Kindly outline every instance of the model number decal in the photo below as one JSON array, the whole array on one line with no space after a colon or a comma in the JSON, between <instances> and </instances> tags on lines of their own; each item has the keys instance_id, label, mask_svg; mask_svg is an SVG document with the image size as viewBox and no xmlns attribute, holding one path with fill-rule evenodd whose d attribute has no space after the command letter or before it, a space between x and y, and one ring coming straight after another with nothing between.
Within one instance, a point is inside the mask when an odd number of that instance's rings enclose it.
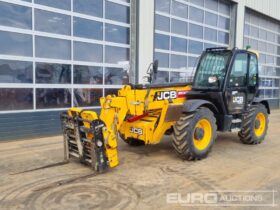
<instances>
[{"instance_id":1,"label":"model number decal","mask_svg":"<svg viewBox=\"0 0 280 210\"><path fill-rule=\"evenodd\" d=\"M176 99L177 97L177 92L175 91L164 91L160 92L157 92L155 96L155 99L159 101L161 100Z\"/></svg>"},{"instance_id":2,"label":"model number decal","mask_svg":"<svg viewBox=\"0 0 280 210\"><path fill-rule=\"evenodd\" d=\"M135 134L142 135L143 135L143 129L131 127L130 130L130 132Z\"/></svg>"},{"instance_id":3,"label":"model number decal","mask_svg":"<svg viewBox=\"0 0 280 210\"><path fill-rule=\"evenodd\" d=\"M242 96L234 96L233 99L233 103L240 104L240 105L244 103L244 97Z\"/></svg>"}]
</instances>

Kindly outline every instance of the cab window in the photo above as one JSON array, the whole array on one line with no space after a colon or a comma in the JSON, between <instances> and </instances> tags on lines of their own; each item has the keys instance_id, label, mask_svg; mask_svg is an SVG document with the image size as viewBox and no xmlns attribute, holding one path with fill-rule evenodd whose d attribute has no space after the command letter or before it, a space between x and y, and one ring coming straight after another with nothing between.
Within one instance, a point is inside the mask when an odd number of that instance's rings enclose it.
<instances>
[{"instance_id":1,"label":"cab window","mask_svg":"<svg viewBox=\"0 0 280 210\"><path fill-rule=\"evenodd\" d=\"M256 55L251 55L250 58L249 73L249 86L256 86L257 84L257 78L258 66L257 59Z\"/></svg>"},{"instance_id":2,"label":"cab window","mask_svg":"<svg viewBox=\"0 0 280 210\"><path fill-rule=\"evenodd\" d=\"M247 77L248 59L248 54L246 53L240 53L236 55L232 68L229 81L229 87L242 87L246 86Z\"/></svg>"}]
</instances>

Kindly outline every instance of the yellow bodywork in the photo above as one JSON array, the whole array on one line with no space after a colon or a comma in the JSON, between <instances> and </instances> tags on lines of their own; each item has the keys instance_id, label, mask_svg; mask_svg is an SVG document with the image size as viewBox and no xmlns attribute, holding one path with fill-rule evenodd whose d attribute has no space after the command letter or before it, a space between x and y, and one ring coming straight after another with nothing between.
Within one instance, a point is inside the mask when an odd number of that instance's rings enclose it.
<instances>
[{"instance_id":1,"label":"yellow bodywork","mask_svg":"<svg viewBox=\"0 0 280 210\"><path fill-rule=\"evenodd\" d=\"M99 118L104 122L106 126L103 130L103 134L106 147L106 152L109 162L109 166L113 167L117 166L119 162L118 159L117 149L119 133L126 140L130 138L145 142L145 144L155 144L159 143L163 136L175 123L179 119L184 103L186 99L185 94L187 91L191 90L191 86L181 84L183 86L167 87L158 87L133 89L130 85L123 86L118 92L118 96L113 95L109 95L100 99L101 111ZM89 120L93 120L98 119L96 112L92 111L86 111L82 112L82 109L76 108L71 108L68 113L75 112L80 113L82 119ZM88 134L87 139L93 139L92 134ZM84 127L90 127L89 123L84 122ZM140 119L132 120L128 120L136 116Z\"/></svg>"}]
</instances>

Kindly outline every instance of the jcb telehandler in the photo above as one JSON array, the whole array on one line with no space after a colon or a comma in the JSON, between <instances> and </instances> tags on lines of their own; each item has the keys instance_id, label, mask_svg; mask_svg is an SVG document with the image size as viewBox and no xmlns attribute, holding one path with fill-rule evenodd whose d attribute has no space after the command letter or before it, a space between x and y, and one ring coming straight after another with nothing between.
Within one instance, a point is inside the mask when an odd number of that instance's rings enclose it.
<instances>
[{"instance_id":1,"label":"jcb telehandler","mask_svg":"<svg viewBox=\"0 0 280 210\"><path fill-rule=\"evenodd\" d=\"M177 154L183 159L194 160L205 158L210 151L216 139L217 131L237 131L241 142L247 144L259 144L264 140L268 126L268 115L270 111L268 102L257 97L259 84L258 67L258 53L248 50L220 48L209 48L201 55L192 84L153 84L152 81L156 78L158 62L154 63L152 69L148 72L151 84L133 85L125 85L118 91L118 95L109 95L100 99L101 109L100 117L96 112L73 107L61 115L64 135L65 158L76 157L83 163L91 165L94 170L101 172L110 167L114 167L119 164L117 148L119 138L123 139L126 143L132 146L139 145L155 144L159 143L164 135L173 135L173 145Z\"/></svg>"}]
</instances>

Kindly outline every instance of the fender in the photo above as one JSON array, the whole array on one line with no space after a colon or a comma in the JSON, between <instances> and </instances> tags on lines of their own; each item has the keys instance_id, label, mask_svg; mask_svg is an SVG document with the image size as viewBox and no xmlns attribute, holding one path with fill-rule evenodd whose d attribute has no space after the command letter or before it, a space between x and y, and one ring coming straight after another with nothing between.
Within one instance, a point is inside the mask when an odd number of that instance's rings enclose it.
<instances>
[{"instance_id":1,"label":"fender","mask_svg":"<svg viewBox=\"0 0 280 210\"><path fill-rule=\"evenodd\" d=\"M271 113L270 108L268 101L261 98L254 98L253 103L252 104L254 105L259 104L263 104L266 108L269 115Z\"/></svg>"},{"instance_id":2,"label":"fender","mask_svg":"<svg viewBox=\"0 0 280 210\"><path fill-rule=\"evenodd\" d=\"M188 100L184 103L183 110L181 111L186 112L192 112L196 110L200 107L203 106L209 108L212 112L217 113L218 113L218 110L216 106L212 103L210 101L197 99L191 99L189 100Z\"/></svg>"}]
</instances>

